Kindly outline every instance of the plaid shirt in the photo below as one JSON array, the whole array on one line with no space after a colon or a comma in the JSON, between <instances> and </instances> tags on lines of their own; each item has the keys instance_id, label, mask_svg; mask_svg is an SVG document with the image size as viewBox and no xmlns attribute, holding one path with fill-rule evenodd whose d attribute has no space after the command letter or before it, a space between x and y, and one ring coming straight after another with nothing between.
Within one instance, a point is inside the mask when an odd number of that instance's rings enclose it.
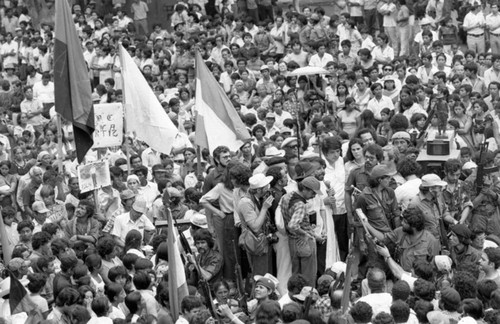
<instances>
[{"instance_id":1,"label":"plaid shirt","mask_svg":"<svg viewBox=\"0 0 500 324\"><path fill-rule=\"evenodd\" d=\"M290 237L295 237L300 236L299 231L301 228L304 231L311 232L311 234L313 230L309 218L306 212L306 200L302 196L295 192L291 192L283 196L281 204L281 209L283 217L285 221L287 231Z\"/></svg>"},{"instance_id":2,"label":"plaid shirt","mask_svg":"<svg viewBox=\"0 0 500 324\"><path fill-rule=\"evenodd\" d=\"M321 313L321 317L325 320L326 319L327 321L329 317L332 312L333 312L333 308L331 306L331 300L327 293L325 294L316 301L311 307L317 310Z\"/></svg>"}]
</instances>

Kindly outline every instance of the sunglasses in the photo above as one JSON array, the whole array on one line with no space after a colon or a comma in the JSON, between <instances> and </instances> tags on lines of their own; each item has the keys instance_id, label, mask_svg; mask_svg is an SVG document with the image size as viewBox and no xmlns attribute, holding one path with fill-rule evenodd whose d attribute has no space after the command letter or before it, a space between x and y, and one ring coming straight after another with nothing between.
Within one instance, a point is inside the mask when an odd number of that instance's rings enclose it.
<instances>
[{"instance_id":1,"label":"sunglasses","mask_svg":"<svg viewBox=\"0 0 500 324\"><path fill-rule=\"evenodd\" d=\"M384 69L384 71L392 72L394 70L390 69Z\"/></svg>"}]
</instances>

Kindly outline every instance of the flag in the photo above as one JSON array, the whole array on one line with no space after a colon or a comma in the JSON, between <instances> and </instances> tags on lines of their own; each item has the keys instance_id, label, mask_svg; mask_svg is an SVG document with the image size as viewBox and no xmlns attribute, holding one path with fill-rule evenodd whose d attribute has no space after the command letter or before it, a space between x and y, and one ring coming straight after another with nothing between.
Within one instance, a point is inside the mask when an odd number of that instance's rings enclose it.
<instances>
[{"instance_id":1,"label":"flag","mask_svg":"<svg viewBox=\"0 0 500 324\"><path fill-rule=\"evenodd\" d=\"M172 215L169 209L167 210L168 226L168 239L167 237L169 262L168 273L170 304L170 308L174 321L176 321L180 312L180 307L182 299L186 296L188 296L188 291L184 266L181 257L179 247L179 237L177 230L174 226Z\"/></svg>"},{"instance_id":2,"label":"flag","mask_svg":"<svg viewBox=\"0 0 500 324\"><path fill-rule=\"evenodd\" d=\"M23 312L30 314L32 311L37 309L37 305L34 302L30 297L26 289L21 282L17 279L15 275L11 272L9 275L10 279L10 287L9 302L11 313L12 315Z\"/></svg>"},{"instance_id":3,"label":"flag","mask_svg":"<svg viewBox=\"0 0 500 324\"><path fill-rule=\"evenodd\" d=\"M13 250L13 246L10 241L8 236L7 235L5 225L3 219L3 218L0 213L0 238L2 246L3 253L3 257L5 264L8 264L11 258Z\"/></svg>"},{"instance_id":4,"label":"flag","mask_svg":"<svg viewBox=\"0 0 500 324\"><path fill-rule=\"evenodd\" d=\"M250 139L250 135L246 127L224 91L210 71L203 60L200 53L196 52L196 82L195 107L197 111L195 139L195 143L202 148L208 148L211 152L218 146L226 146L232 151L236 151L243 145L246 140Z\"/></svg>"},{"instance_id":5,"label":"flag","mask_svg":"<svg viewBox=\"0 0 500 324\"><path fill-rule=\"evenodd\" d=\"M75 140L78 163L82 162L86 154L93 144L92 134L94 130L94 119L91 84L88 72L88 68L84 59L81 42L77 34L68 1L57 0L55 4L56 8L55 23L54 70L55 102L55 110L65 119L72 122Z\"/></svg>"},{"instance_id":6,"label":"flag","mask_svg":"<svg viewBox=\"0 0 500 324\"><path fill-rule=\"evenodd\" d=\"M138 139L147 143L153 149L167 155L171 153L173 141L178 133L177 129L166 113L134 61L124 47L120 44L120 55L122 70L123 88L123 92L125 111L126 132L134 132Z\"/></svg>"}]
</instances>

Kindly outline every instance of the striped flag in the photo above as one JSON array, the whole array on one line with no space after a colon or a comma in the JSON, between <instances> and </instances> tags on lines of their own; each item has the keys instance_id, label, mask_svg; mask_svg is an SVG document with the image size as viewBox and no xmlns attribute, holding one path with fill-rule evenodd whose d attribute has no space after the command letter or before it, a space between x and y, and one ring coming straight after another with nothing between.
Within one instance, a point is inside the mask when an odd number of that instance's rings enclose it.
<instances>
[{"instance_id":1,"label":"striped flag","mask_svg":"<svg viewBox=\"0 0 500 324\"><path fill-rule=\"evenodd\" d=\"M153 149L159 152L169 155L172 149L172 144L178 132L178 130L165 112L159 101L130 55L124 47L120 44L120 56L122 69L123 89L126 128L127 132L134 132L138 139L147 143Z\"/></svg>"},{"instance_id":2,"label":"striped flag","mask_svg":"<svg viewBox=\"0 0 500 324\"><path fill-rule=\"evenodd\" d=\"M196 88L195 107L197 111L195 139L195 143L202 148L206 148L212 151L218 146L224 145L233 151L237 151L244 143L244 141L250 139L250 135L246 127L223 89L218 83L204 62L199 51L196 54Z\"/></svg>"},{"instance_id":3,"label":"striped flag","mask_svg":"<svg viewBox=\"0 0 500 324\"><path fill-rule=\"evenodd\" d=\"M175 227L170 209L167 210L168 226L168 236L167 240L168 246L168 252L169 260L168 275L170 302L170 308L174 321L176 321L181 311L180 307L182 299L186 296L188 296L188 291L184 267L179 250L179 236ZM164 195L168 193L165 192Z\"/></svg>"},{"instance_id":4,"label":"striped flag","mask_svg":"<svg viewBox=\"0 0 500 324\"><path fill-rule=\"evenodd\" d=\"M94 118L93 105L91 96L92 92L88 69L83 54L81 42L77 34L68 1L57 0L55 4L56 13L55 18L54 72L55 100L55 110L65 119L72 122L75 140L78 163L82 162L86 154L93 144Z\"/></svg>"}]
</instances>

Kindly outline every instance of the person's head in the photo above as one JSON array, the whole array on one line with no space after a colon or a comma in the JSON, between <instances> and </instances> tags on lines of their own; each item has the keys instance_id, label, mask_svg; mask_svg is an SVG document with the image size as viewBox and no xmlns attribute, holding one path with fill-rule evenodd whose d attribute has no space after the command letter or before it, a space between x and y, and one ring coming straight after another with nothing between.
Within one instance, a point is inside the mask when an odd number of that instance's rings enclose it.
<instances>
[{"instance_id":1,"label":"person's head","mask_svg":"<svg viewBox=\"0 0 500 324\"><path fill-rule=\"evenodd\" d=\"M392 315L382 311L375 316L372 322L374 324L396 324Z\"/></svg>"},{"instance_id":2,"label":"person's head","mask_svg":"<svg viewBox=\"0 0 500 324\"><path fill-rule=\"evenodd\" d=\"M309 176L297 183L297 186L298 190L303 198L307 200L313 199L317 194L321 194L320 187L321 187L320 183L316 178L312 176Z\"/></svg>"},{"instance_id":3,"label":"person's head","mask_svg":"<svg viewBox=\"0 0 500 324\"><path fill-rule=\"evenodd\" d=\"M226 167L229 162L231 158L231 156L229 148L225 146L218 146L213 152L213 154L214 160L217 166Z\"/></svg>"},{"instance_id":4,"label":"person's head","mask_svg":"<svg viewBox=\"0 0 500 324\"><path fill-rule=\"evenodd\" d=\"M15 219L16 214L16 210L13 207L7 206L8 207L4 207L2 211L2 217L3 221L6 226L11 226Z\"/></svg>"},{"instance_id":5,"label":"person's head","mask_svg":"<svg viewBox=\"0 0 500 324\"><path fill-rule=\"evenodd\" d=\"M264 324L277 323L280 321L281 313L281 308L278 302L273 300L266 300L259 304L255 314L255 324Z\"/></svg>"},{"instance_id":6,"label":"person's head","mask_svg":"<svg viewBox=\"0 0 500 324\"><path fill-rule=\"evenodd\" d=\"M378 268L371 268L368 272L367 276L368 284L369 287L372 293L384 292L386 283L386 277L385 272Z\"/></svg>"},{"instance_id":7,"label":"person's head","mask_svg":"<svg viewBox=\"0 0 500 324\"><path fill-rule=\"evenodd\" d=\"M125 297L125 301L124 302L131 314L138 314L139 312L142 308L142 302L141 293L137 290L130 293Z\"/></svg>"},{"instance_id":8,"label":"person's head","mask_svg":"<svg viewBox=\"0 0 500 324\"><path fill-rule=\"evenodd\" d=\"M91 307L93 311L97 316L98 317L107 317L110 311L110 303L107 297L102 296L100 297L94 298L92 302Z\"/></svg>"},{"instance_id":9,"label":"person's head","mask_svg":"<svg viewBox=\"0 0 500 324\"><path fill-rule=\"evenodd\" d=\"M365 146L363 152L365 160L365 168L369 170L370 170L375 166L379 164L384 158L384 153L382 149L379 145L375 144L372 144Z\"/></svg>"},{"instance_id":10,"label":"person's head","mask_svg":"<svg viewBox=\"0 0 500 324\"><path fill-rule=\"evenodd\" d=\"M487 248L483 250L481 258L479 262L479 264L482 270L488 273L490 273L496 270L500 267L500 248Z\"/></svg>"},{"instance_id":11,"label":"person's head","mask_svg":"<svg viewBox=\"0 0 500 324\"><path fill-rule=\"evenodd\" d=\"M74 269L77 265L78 264L78 260L75 255L67 252L62 254L59 258L59 259L61 263L61 271L64 273L72 275Z\"/></svg>"},{"instance_id":12,"label":"person's head","mask_svg":"<svg viewBox=\"0 0 500 324\"><path fill-rule=\"evenodd\" d=\"M47 275L49 275L55 272L55 266L54 262L55 258L52 256L42 256L37 260L36 261L36 265L35 263L33 269L39 272L44 273Z\"/></svg>"},{"instance_id":13,"label":"person's head","mask_svg":"<svg viewBox=\"0 0 500 324\"><path fill-rule=\"evenodd\" d=\"M484 311L483 304L479 299L473 298L467 298L462 301L463 317L468 316L469 316L476 320L481 320L484 316Z\"/></svg>"},{"instance_id":14,"label":"person's head","mask_svg":"<svg viewBox=\"0 0 500 324\"><path fill-rule=\"evenodd\" d=\"M393 316L395 324L396 323L405 323L408 321L410 314L410 309L409 305L405 302L401 300L397 300L392 302L392 304L390 308L391 315Z\"/></svg>"},{"instance_id":15,"label":"person's head","mask_svg":"<svg viewBox=\"0 0 500 324\"><path fill-rule=\"evenodd\" d=\"M219 301L220 302L227 302L228 296L229 296L230 288L229 284L224 280L220 280L220 281L215 282L213 286L213 292L215 296Z\"/></svg>"},{"instance_id":16,"label":"person's head","mask_svg":"<svg viewBox=\"0 0 500 324\"><path fill-rule=\"evenodd\" d=\"M86 200L81 200L75 210L75 217L80 218L91 218L94 213L94 206L90 201Z\"/></svg>"},{"instance_id":17,"label":"person's head","mask_svg":"<svg viewBox=\"0 0 500 324\"><path fill-rule=\"evenodd\" d=\"M336 137L327 137L322 141L321 145L321 149L323 153L325 158L331 163L335 163L342 155L342 148L341 150L342 145L340 140Z\"/></svg>"},{"instance_id":18,"label":"person's head","mask_svg":"<svg viewBox=\"0 0 500 324\"><path fill-rule=\"evenodd\" d=\"M356 324L367 324L371 322L373 315L373 310L371 306L367 303L363 301L359 301L353 305L350 309L350 314Z\"/></svg>"},{"instance_id":19,"label":"person's head","mask_svg":"<svg viewBox=\"0 0 500 324\"><path fill-rule=\"evenodd\" d=\"M200 254L205 254L209 252L214 246L214 240L209 230L208 229L204 229L202 228L195 232L193 237L195 245L197 249Z\"/></svg>"},{"instance_id":20,"label":"person's head","mask_svg":"<svg viewBox=\"0 0 500 324\"><path fill-rule=\"evenodd\" d=\"M45 274L41 273L29 273L28 276L29 283L28 283L27 287L32 294L38 294L45 285L46 283L47 277Z\"/></svg>"},{"instance_id":21,"label":"person's head","mask_svg":"<svg viewBox=\"0 0 500 324\"><path fill-rule=\"evenodd\" d=\"M439 302L439 305L442 310L448 311L452 312L457 311L460 305L461 299L460 295L457 290L456 290L452 288L445 288L445 289L441 291L441 298Z\"/></svg>"},{"instance_id":22,"label":"person's head","mask_svg":"<svg viewBox=\"0 0 500 324\"><path fill-rule=\"evenodd\" d=\"M403 219L402 224L402 228L404 232L410 235L416 234L421 232L424 228L424 217L420 209L414 208L409 208L404 211L402 219Z\"/></svg>"},{"instance_id":23,"label":"person's head","mask_svg":"<svg viewBox=\"0 0 500 324\"><path fill-rule=\"evenodd\" d=\"M192 319L194 316L200 312L203 306L203 304L200 298L195 296L187 296L182 299L181 304L181 313L184 317L188 321Z\"/></svg>"},{"instance_id":24,"label":"person's head","mask_svg":"<svg viewBox=\"0 0 500 324\"><path fill-rule=\"evenodd\" d=\"M128 274L127 269L123 266L117 266L110 268L108 274L108 278L112 283L116 283L120 285L122 287L124 287L126 283L128 278Z\"/></svg>"},{"instance_id":25,"label":"person's head","mask_svg":"<svg viewBox=\"0 0 500 324\"><path fill-rule=\"evenodd\" d=\"M420 323L426 324L430 322L427 318L427 314L432 311L434 310L434 305L429 301L418 299L420 300L417 300L413 308L416 314L416 316Z\"/></svg>"},{"instance_id":26,"label":"person's head","mask_svg":"<svg viewBox=\"0 0 500 324\"><path fill-rule=\"evenodd\" d=\"M49 246L49 242L50 242L52 237L49 233L42 231L36 233L32 235L32 244L33 250L37 251L43 254L44 255L48 255L49 257L52 253Z\"/></svg>"},{"instance_id":27,"label":"person's head","mask_svg":"<svg viewBox=\"0 0 500 324\"><path fill-rule=\"evenodd\" d=\"M133 280L134 286L139 290L146 290L150 288L151 282L151 278L149 274L145 271L137 271L134 275Z\"/></svg>"},{"instance_id":28,"label":"person's head","mask_svg":"<svg viewBox=\"0 0 500 324\"><path fill-rule=\"evenodd\" d=\"M32 222L26 220L18 223L17 230L19 235L20 241L25 242L27 242L31 241L32 237L32 233L34 228Z\"/></svg>"},{"instance_id":29,"label":"person's head","mask_svg":"<svg viewBox=\"0 0 500 324\"><path fill-rule=\"evenodd\" d=\"M363 143L363 147L367 147L368 146L376 143L376 136L372 129L365 128L360 130L359 130L356 137L358 137Z\"/></svg>"}]
</instances>

